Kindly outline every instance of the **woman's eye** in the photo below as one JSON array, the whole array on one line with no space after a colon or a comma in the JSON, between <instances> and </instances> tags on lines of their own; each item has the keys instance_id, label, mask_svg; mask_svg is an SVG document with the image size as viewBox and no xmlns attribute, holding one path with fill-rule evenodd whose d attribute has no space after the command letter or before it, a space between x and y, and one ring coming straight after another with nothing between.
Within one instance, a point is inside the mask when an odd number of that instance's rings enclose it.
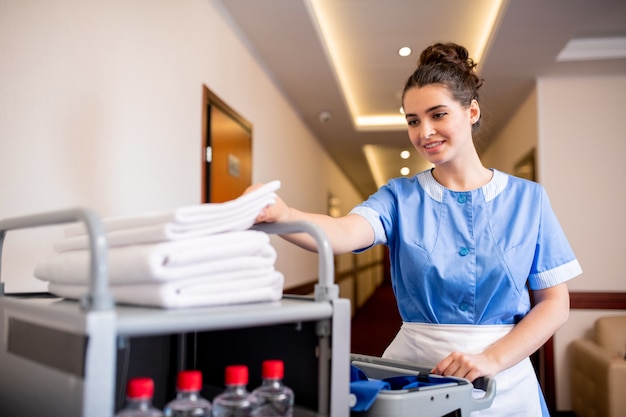
<instances>
[{"instance_id":1,"label":"woman's eye","mask_svg":"<svg viewBox=\"0 0 626 417\"><path fill-rule=\"evenodd\" d=\"M414 126L418 124L419 122L419 121L414 119L410 119L406 121L409 126Z\"/></svg>"},{"instance_id":2,"label":"woman's eye","mask_svg":"<svg viewBox=\"0 0 626 417\"><path fill-rule=\"evenodd\" d=\"M443 117L448 113L442 112L440 113L435 113L433 116L434 119L438 119Z\"/></svg>"}]
</instances>

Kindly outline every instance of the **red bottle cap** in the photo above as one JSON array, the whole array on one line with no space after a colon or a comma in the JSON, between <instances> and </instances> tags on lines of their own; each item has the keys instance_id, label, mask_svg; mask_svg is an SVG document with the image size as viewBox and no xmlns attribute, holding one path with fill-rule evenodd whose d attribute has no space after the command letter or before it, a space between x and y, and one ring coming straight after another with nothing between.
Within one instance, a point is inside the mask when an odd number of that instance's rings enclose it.
<instances>
[{"instance_id":1,"label":"red bottle cap","mask_svg":"<svg viewBox=\"0 0 626 417\"><path fill-rule=\"evenodd\" d=\"M225 374L225 385L248 385L248 369L246 365L231 365L226 367Z\"/></svg>"},{"instance_id":2,"label":"red bottle cap","mask_svg":"<svg viewBox=\"0 0 626 417\"><path fill-rule=\"evenodd\" d=\"M177 389L184 391L200 391L202 387L202 375L200 371L194 370L187 370L183 371L180 371L177 378Z\"/></svg>"},{"instance_id":3,"label":"red bottle cap","mask_svg":"<svg viewBox=\"0 0 626 417\"><path fill-rule=\"evenodd\" d=\"M282 360L267 360L263 362L262 371L263 378L270 379L282 379L284 376L284 364Z\"/></svg>"},{"instance_id":4,"label":"red bottle cap","mask_svg":"<svg viewBox=\"0 0 626 417\"><path fill-rule=\"evenodd\" d=\"M140 378L134 378L128 381L127 388L127 397L135 399L148 398L152 398L154 391L154 381L150 378L142 377Z\"/></svg>"}]
</instances>

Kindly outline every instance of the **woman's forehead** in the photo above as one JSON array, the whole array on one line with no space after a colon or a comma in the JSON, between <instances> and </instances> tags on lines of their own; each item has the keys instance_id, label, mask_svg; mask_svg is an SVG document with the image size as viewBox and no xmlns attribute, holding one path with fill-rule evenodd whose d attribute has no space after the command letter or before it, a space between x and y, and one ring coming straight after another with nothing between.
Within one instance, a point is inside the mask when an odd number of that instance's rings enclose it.
<instances>
[{"instance_id":1,"label":"woman's forehead","mask_svg":"<svg viewBox=\"0 0 626 417\"><path fill-rule=\"evenodd\" d=\"M425 111L436 106L444 105L449 106L454 102L455 102L448 88L442 84L431 84L421 87L413 87L407 90L404 95L403 106L406 113L410 108L416 111Z\"/></svg>"}]
</instances>

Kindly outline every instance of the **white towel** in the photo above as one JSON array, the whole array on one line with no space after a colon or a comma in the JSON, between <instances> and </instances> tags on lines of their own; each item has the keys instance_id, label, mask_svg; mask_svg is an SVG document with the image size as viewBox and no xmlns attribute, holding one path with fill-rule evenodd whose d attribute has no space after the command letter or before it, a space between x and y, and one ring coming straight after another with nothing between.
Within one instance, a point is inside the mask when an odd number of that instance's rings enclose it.
<instances>
[{"instance_id":1,"label":"white towel","mask_svg":"<svg viewBox=\"0 0 626 417\"><path fill-rule=\"evenodd\" d=\"M214 306L277 301L282 298L284 278L280 272L273 271L269 274L254 276L237 280L208 283L202 279L183 280L164 283L152 283L128 285L114 285L110 287L111 292L117 303L168 308L176 308ZM50 283L48 291L61 297L79 299L87 293L87 287L82 285L73 285Z\"/></svg>"},{"instance_id":2,"label":"white towel","mask_svg":"<svg viewBox=\"0 0 626 417\"><path fill-rule=\"evenodd\" d=\"M125 216L106 218L102 220L106 233L107 242L110 247L174 240L185 239L232 231L248 230L253 224L256 218L263 208L274 203L276 196L275 192L280 186L280 181L273 181L265 184L258 189L243 195L233 200L222 203L212 203L180 207L170 212L151 212ZM82 224L69 226L65 231L66 238L56 243L53 248L58 252L83 249L88 248L89 242Z\"/></svg>"},{"instance_id":3,"label":"white towel","mask_svg":"<svg viewBox=\"0 0 626 417\"><path fill-rule=\"evenodd\" d=\"M210 235L200 238L151 244L137 245L111 248L107 253L110 285L160 281L168 281L202 276L215 281L225 274L230 274L229 279L238 275L249 275L251 271L259 270L266 272L273 269L276 258L276 250L271 246L269 237L265 232L251 230ZM90 254L88 250L76 250L56 254L36 265L34 274L38 278L45 281L64 284L85 285L89 279L89 270Z\"/></svg>"}]
</instances>

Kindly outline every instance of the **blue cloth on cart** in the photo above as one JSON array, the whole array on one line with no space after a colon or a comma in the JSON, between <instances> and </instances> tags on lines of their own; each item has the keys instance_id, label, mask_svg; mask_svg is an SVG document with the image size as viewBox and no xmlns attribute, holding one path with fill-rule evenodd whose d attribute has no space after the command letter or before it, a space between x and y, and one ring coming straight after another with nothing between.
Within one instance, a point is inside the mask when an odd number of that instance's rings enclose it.
<instances>
[{"instance_id":1,"label":"blue cloth on cart","mask_svg":"<svg viewBox=\"0 0 626 417\"><path fill-rule=\"evenodd\" d=\"M424 387L449 383L458 383L457 379L442 377L437 377L433 378L428 375L401 375L393 376L379 380L369 378L365 372L356 366L351 365L351 373L350 392L356 401L351 408L352 411L367 411L373 404L380 391L389 390L407 390L418 389Z\"/></svg>"},{"instance_id":2,"label":"blue cloth on cart","mask_svg":"<svg viewBox=\"0 0 626 417\"><path fill-rule=\"evenodd\" d=\"M350 410L359 412L366 411L371 407L380 391L384 389L390 389L390 386L388 382L381 380L369 379L365 373L360 369L352 365L351 366L350 392L354 397L356 401Z\"/></svg>"}]
</instances>

